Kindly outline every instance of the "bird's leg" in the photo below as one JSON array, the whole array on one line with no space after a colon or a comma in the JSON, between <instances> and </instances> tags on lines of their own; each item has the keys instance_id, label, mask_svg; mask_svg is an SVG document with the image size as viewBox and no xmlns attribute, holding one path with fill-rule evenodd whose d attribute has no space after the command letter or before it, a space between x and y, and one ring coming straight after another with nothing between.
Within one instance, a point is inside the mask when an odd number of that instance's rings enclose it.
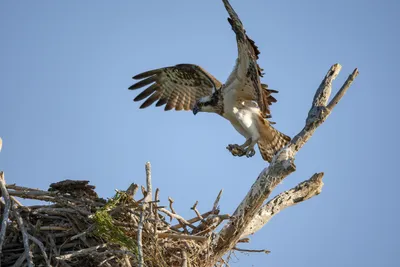
<instances>
[{"instance_id":1,"label":"bird's leg","mask_svg":"<svg viewBox=\"0 0 400 267\"><path fill-rule=\"evenodd\" d=\"M247 147L252 143L252 139L250 138L246 140L244 144L240 145L234 144L229 144L227 147L227 149L231 152L233 156L238 156L240 157L246 155L246 151L247 151L246 147Z\"/></svg>"},{"instance_id":2,"label":"bird's leg","mask_svg":"<svg viewBox=\"0 0 400 267\"><path fill-rule=\"evenodd\" d=\"M258 139L256 139L250 138L251 142L247 147L244 152L245 152L246 157L249 157L247 158L254 156L256 152L255 153L254 147L256 143L257 145Z\"/></svg>"},{"instance_id":3,"label":"bird's leg","mask_svg":"<svg viewBox=\"0 0 400 267\"><path fill-rule=\"evenodd\" d=\"M246 140L245 143L239 146L240 148L244 149L252 143L252 138L250 138Z\"/></svg>"}]
</instances>

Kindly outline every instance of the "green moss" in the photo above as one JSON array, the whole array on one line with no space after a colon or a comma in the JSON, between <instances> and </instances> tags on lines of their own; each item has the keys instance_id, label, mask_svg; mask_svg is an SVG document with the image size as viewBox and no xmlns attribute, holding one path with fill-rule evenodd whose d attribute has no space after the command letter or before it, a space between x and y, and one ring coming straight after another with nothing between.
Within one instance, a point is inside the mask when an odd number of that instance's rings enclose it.
<instances>
[{"instance_id":1,"label":"green moss","mask_svg":"<svg viewBox=\"0 0 400 267\"><path fill-rule=\"evenodd\" d=\"M118 192L114 197L110 199L104 207L96 212L93 218L95 222L96 226L94 234L110 243L116 244L124 247L129 250L137 256L137 244L135 240L126 235L125 231L120 227L113 224L113 220L109 213L109 211L113 209L120 204L124 203L128 200L128 196L122 192Z\"/></svg>"}]
</instances>

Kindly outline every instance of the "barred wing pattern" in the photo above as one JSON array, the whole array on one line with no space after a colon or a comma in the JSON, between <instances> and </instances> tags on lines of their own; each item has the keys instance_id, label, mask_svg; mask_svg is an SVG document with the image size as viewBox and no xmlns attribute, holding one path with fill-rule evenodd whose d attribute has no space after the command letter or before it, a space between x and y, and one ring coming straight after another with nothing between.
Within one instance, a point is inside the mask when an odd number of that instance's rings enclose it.
<instances>
[{"instance_id":1,"label":"barred wing pattern","mask_svg":"<svg viewBox=\"0 0 400 267\"><path fill-rule=\"evenodd\" d=\"M222 84L214 77L202 68L199 66L191 64L178 64L178 65L152 70L144 72L133 77L133 79L144 79L129 87L129 89L133 90L141 88L145 86L151 85L135 97L134 101L140 101L146 99L139 108L145 108L157 101L156 106L162 106L166 104L165 110L169 110L173 109L178 110L191 110L196 102L202 97L211 95L214 90L219 90Z\"/></svg>"},{"instance_id":2,"label":"barred wing pattern","mask_svg":"<svg viewBox=\"0 0 400 267\"><path fill-rule=\"evenodd\" d=\"M261 112L260 117L260 122L258 126L260 137L258 144L260 152L264 160L270 162L275 154L290 141L290 138L272 127L270 122L264 119L271 118L269 106L277 100L270 94L278 91L268 89L267 84L261 84L260 79L262 76L262 70L257 63L259 51L253 40L248 37L240 19L227 0L222 0L229 15L228 21L236 35L238 50L238 58L234 69L228 79L226 86L230 90L235 90L237 101L246 100L252 100L257 102Z\"/></svg>"},{"instance_id":3,"label":"barred wing pattern","mask_svg":"<svg viewBox=\"0 0 400 267\"><path fill-rule=\"evenodd\" d=\"M249 100L253 100L258 103L259 107L265 118L270 118L270 111L269 106L272 102L276 102L276 99L270 94L278 92L277 91L268 89L268 85L260 83L260 77L263 76L262 71L257 62L258 56L260 53L254 41L248 37L241 21L235 11L227 0L222 0L229 15L228 22L231 24L232 28L236 35L238 50L238 57L236 61L236 64L225 85L228 87L237 89L237 95L238 99Z\"/></svg>"}]
</instances>

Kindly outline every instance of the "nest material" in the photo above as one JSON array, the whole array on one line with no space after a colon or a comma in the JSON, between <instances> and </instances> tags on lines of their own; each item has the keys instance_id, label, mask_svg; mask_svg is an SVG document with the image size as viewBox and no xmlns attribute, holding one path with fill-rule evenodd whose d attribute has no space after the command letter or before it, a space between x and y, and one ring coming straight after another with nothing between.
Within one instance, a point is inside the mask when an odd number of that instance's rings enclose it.
<instances>
[{"instance_id":1,"label":"nest material","mask_svg":"<svg viewBox=\"0 0 400 267\"><path fill-rule=\"evenodd\" d=\"M173 200L169 198L169 208L158 206L158 188L153 200L150 193L142 186L143 197L138 200L133 199L139 187L133 183L127 191L117 191L116 196L106 201L98 196L88 181L79 181L67 180L52 184L47 191L6 184L0 171L0 185L2 190L1 211L0 254L2 267L13 266L135 266L201 266L208 256L210 243L213 237L213 231L224 219L228 219L230 215L218 215L219 211L217 207L221 191L211 211L201 214L197 210L197 201L192 208L196 214L194 218L186 220L177 214L173 207ZM15 197L50 202L45 205L24 206ZM171 226L172 219L179 222Z\"/></svg>"}]
</instances>

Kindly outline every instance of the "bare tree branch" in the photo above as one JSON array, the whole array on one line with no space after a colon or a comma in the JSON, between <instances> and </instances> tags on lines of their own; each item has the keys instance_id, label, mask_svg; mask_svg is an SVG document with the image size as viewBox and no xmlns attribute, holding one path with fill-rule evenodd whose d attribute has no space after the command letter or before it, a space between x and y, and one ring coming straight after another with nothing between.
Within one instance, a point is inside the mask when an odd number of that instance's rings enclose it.
<instances>
[{"instance_id":1,"label":"bare tree branch","mask_svg":"<svg viewBox=\"0 0 400 267\"><path fill-rule=\"evenodd\" d=\"M262 205L264 201L268 198L272 191L279 183L296 169L294 162L295 156L299 150L311 137L317 127L321 125L333 110L325 108L331 93L332 82L339 74L341 67L339 64L334 64L330 69L315 94L312 105L307 118L305 127L292 140L288 145L277 153L268 167L262 171L244 199L239 205L233 215L230 221L218 234L213 245L213 253L207 266L214 266L217 261L227 252L232 249L252 222ZM342 88L348 88L358 73L356 69ZM337 103L341 97L347 89L343 89L338 92L334 99Z\"/></svg>"},{"instance_id":2,"label":"bare tree branch","mask_svg":"<svg viewBox=\"0 0 400 267\"><path fill-rule=\"evenodd\" d=\"M232 249L240 252L260 253L261 253L269 254L270 252L270 251L265 249L257 250L247 249L243 249L235 247Z\"/></svg>"},{"instance_id":3,"label":"bare tree branch","mask_svg":"<svg viewBox=\"0 0 400 267\"><path fill-rule=\"evenodd\" d=\"M316 173L308 180L304 181L295 187L287 191L281 193L269 201L259 209L253 219L249 224L242 235L242 239L248 235L253 234L262 228L273 216L277 214L284 209L291 206L295 205L308 199L319 194L321 191L323 184L322 180L324 173Z\"/></svg>"},{"instance_id":4,"label":"bare tree branch","mask_svg":"<svg viewBox=\"0 0 400 267\"><path fill-rule=\"evenodd\" d=\"M223 192L223 189L221 189L215 201L214 202L212 211L216 211L218 209L218 205Z\"/></svg>"},{"instance_id":5,"label":"bare tree branch","mask_svg":"<svg viewBox=\"0 0 400 267\"><path fill-rule=\"evenodd\" d=\"M59 256L54 257L59 260L69 260L75 257L87 255L99 249L106 248L107 246L106 244L102 244L100 245L94 246L89 248L83 249L76 251L72 252L72 253L66 254Z\"/></svg>"},{"instance_id":6,"label":"bare tree branch","mask_svg":"<svg viewBox=\"0 0 400 267\"><path fill-rule=\"evenodd\" d=\"M6 188L6 183L4 178L4 174L1 170L0 173L0 187L2 195L3 198L5 203L4 210L2 216L1 228L0 235L0 256L2 253L3 244L5 237L6 231L8 224L9 215L11 204L10 195L9 197L8 191Z\"/></svg>"},{"instance_id":7,"label":"bare tree branch","mask_svg":"<svg viewBox=\"0 0 400 267\"><path fill-rule=\"evenodd\" d=\"M187 220L187 223L192 224L197 222L200 221L200 218L197 216L191 219ZM178 229L184 226L184 224L179 223L170 227L172 228L170 229ZM206 217L207 217L212 214L214 213L211 211L210 211L202 214L201 213L201 217L205 218Z\"/></svg>"},{"instance_id":8,"label":"bare tree branch","mask_svg":"<svg viewBox=\"0 0 400 267\"><path fill-rule=\"evenodd\" d=\"M349 75L348 79L346 81L343 85L342 87L335 96L330 102L327 107L328 110L332 110L338 103L347 91L350 86L359 73L358 68L354 69L353 73Z\"/></svg>"},{"instance_id":9,"label":"bare tree branch","mask_svg":"<svg viewBox=\"0 0 400 267\"><path fill-rule=\"evenodd\" d=\"M30 249L29 243L29 239L27 231L22 218L18 210L17 204L13 201L12 207L13 209L13 213L16 219L22 234L23 239L23 243L25 252L24 251L28 267L32 267L33 266L32 253Z\"/></svg>"},{"instance_id":10,"label":"bare tree branch","mask_svg":"<svg viewBox=\"0 0 400 267\"><path fill-rule=\"evenodd\" d=\"M34 242L40 249L42 253L42 254L47 266L50 267L51 267L51 265L49 259L45 250L45 248L42 242L35 237L29 234L28 233L28 238Z\"/></svg>"},{"instance_id":11,"label":"bare tree branch","mask_svg":"<svg viewBox=\"0 0 400 267\"><path fill-rule=\"evenodd\" d=\"M151 171L151 166L150 162L148 162L145 164L146 176L146 188L147 192L146 199L145 197L146 202L148 202L152 201L152 188Z\"/></svg>"},{"instance_id":12,"label":"bare tree branch","mask_svg":"<svg viewBox=\"0 0 400 267\"><path fill-rule=\"evenodd\" d=\"M138 226L137 238L138 254L138 261L139 267L143 267L144 265L143 250L142 239L143 223L144 219L144 215L143 210L140 214L140 218Z\"/></svg>"},{"instance_id":13,"label":"bare tree branch","mask_svg":"<svg viewBox=\"0 0 400 267\"><path fill-rule=\"evenodd\" d=\"M163 238L180 239L191 240L200 241L204 241L208 239L207 237L201 236L186 235L182 234L177 234L163 233L159 233L158 236L159 238Z\"/></svg>"}]
</instances>

